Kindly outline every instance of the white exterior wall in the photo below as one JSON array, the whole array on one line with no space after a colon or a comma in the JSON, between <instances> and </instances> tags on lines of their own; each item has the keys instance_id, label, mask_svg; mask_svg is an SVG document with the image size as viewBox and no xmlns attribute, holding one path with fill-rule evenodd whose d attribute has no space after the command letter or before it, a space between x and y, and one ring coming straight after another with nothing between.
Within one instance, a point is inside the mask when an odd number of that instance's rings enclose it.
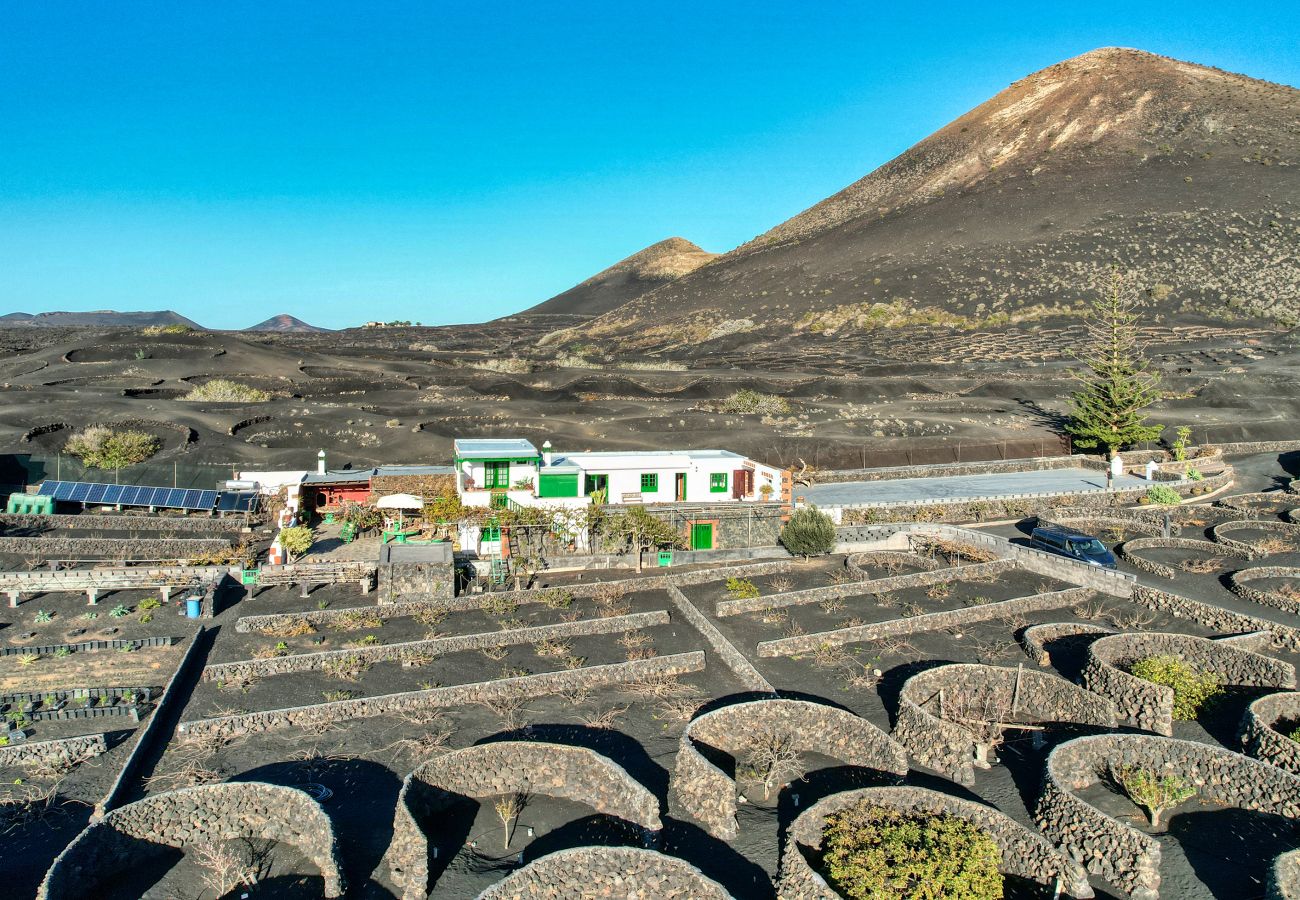
<instances>
[{"instance_id":1,"label":"white exterior wall","mask_svg":"<svg viewBox=\"0 0 1300 900\"><path fill-rule=\"evenodd\" d=\"M458 490L464 492L464 480L466 476L473 479L476 491L485 491L486 471L485 461L475 460L465 460L461 464L458 474ZM532 479L535 487L537 476L537 465L510 463L510 486L522 479Z\"/></svg>"}]
</instances>

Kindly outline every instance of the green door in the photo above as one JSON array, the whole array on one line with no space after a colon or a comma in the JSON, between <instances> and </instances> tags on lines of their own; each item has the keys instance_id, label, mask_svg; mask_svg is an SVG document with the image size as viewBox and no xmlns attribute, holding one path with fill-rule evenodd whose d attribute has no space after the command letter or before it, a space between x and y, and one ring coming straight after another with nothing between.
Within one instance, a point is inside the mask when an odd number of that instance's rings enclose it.
<instances>
[{"instance_id":1,"label":"green door","mask_svg":"<svg viewBox=\"0 0 1300 900\"><path fill-rule=\"evenodd\" d=\"M690 544L692 550L708 550L713 549L713 525L710 523L700 523L691 525L691 539Z\"/></svg>"},{"instance_id":2,"label":"green door","mask_svg":"<svg viewBox=\"0 0 1300 900\"><path fill-rule=\"evenodd\" d=\"M509 462L485 462L485 488L509 488Z\"/></svg>"}]
</instances>

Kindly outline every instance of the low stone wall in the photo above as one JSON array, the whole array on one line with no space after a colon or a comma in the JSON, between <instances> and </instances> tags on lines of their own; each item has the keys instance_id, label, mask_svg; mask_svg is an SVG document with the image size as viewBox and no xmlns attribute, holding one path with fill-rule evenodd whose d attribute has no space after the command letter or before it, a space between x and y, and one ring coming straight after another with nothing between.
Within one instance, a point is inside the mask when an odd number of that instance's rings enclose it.
<instances>
[{"instance_id":1,"label":"low stone wall","mask_svg":"<svg viewBox=\"0 0 1300 900\"><path fill-rule=\"evenodd\" d=\"M975 664L948 664L929 669L907 679L902 688L893 736L917 761L961 784L971 786L975 784L975 768L991 749L992 735L1000 733L991 723L1051 723L1068 722L1114 728L1118 719L1113 703L1058 676L1033 670ZM989 726L989 733L981 736L975 729Z\"/></svg>"},{"instance_id":2,"label":"low stone wall","mask_svg":"<svg viewBox=\"0 0 1300 900\"><path fill-rule=\"evenodd\" d=\"M633 682L656 676L689 674L705 669L704 651L693 651L643 660L444 687L212 718L180 723L178 733L185 739L214 735L229 739L279 728L316 726L322 724L403 712L547 695L569 690L590 689Z\"/></svg>"},{"instance_id":3,"label":"low stone wall","mask_svg":"<svg viewBox=\"0 0 1300 900\"><path fill-rule=\"evenodd\" d=\"M740 830L736 819L737 793L733 779L696 748L699 744L739 758L758 735L780 735L799 753L815 752L852 765L904 776L908 770L907 755L903 748L865 719L845 710L820 703L787 699L770 699L724 706L699 716L690 723L680 738L672 787L677 802L719 840L733 841Z\"/></svg>"},{"instance_id":4,"label":"low stone wall","mask_svg":"<svg viewBox=\"0 0 1300 900\"><path fill-rule=\"evenodd\" d=\"M1183 538L1145 537L1126 541L1115 548L1115 553L1135 568L1169 579L1175 578L1178 573L1173 567L1135 555L1142 550L1162 549L1187 550L1212 556L1231 556L1244 559L1250 558L1248 554L1234 547L1209 541Z\"/></svg>"},{"instance_id":5,"label":"low stone wall","mask_svg":"<svg viewBox=\"0 0 1300 900\"><path fill-rule=\"evenodd\" d=\"M1245 753L1300 776L1300 743L1289 737L1289 732L1300 727L1300 692L1282 692L1265 696L1251 703L1243 717L1241 728L1241 737Z\"/></svg>"},{"instance_id":6,"label":"low stone wall","mask_svg":"<svg viewBox=\"0 0 1300 900\"><path fill-rule=\"evenodd\" d=\"M618 764L587 748L560 744L525 741L500 741L481 744L445 754L418 767L405 780L398 799L391 842L387 855L390 871L408 900L425 897L431 887L428 883L429 837L421 823L439 820L462 797L483 798L519 793L538 794L584 804L602 814L617 817L654 833L662 829L658 800ZM449 845L438 849L454 854L457 848Z\"/></svg>"},{"instance_id":7,"label":"low stone wall","mask_svg":"<svg viewBox=\"0 0 1300 900\"><path fill-rule=\"evenodd\" d=\"M1108 514L1112 511L1108 510L1106 515L1058 515L1054 513L1039 517L1039 522L1048 523L1094 535L1109 530L1138 532L1150 536L1159 536L1163 534L1163 525L1150 522L1137 518L1122 517Z\"/></svg>"},{"instance_id":8,"label":"low stone wall","mask_svg":"<svg viewBox=\"0 0 1300 900\"><path fill-rule=\"evenodd\" d=\"M1294 666L1277 659L1206 638L1170 633L1147 632L1117 634L1101 638L1091 645L1082 675L1084 686L1114 703L1124 721L1143 729L1167 736L1172 735L1173 689L1149 682L1130 673L1129 668L1140 659L1160 655L1175 655L1199 671L1216 673L1225 685L1293 688L1296 684Z\"/></svg>"},{"instance_id":9,"label":"low stone wall","mask_svg":"<svg viewBox=\"0 0 1300 900\"><path fill-rule=\"evenodd\" d=\"M1247 554L1252 558L1260 555L1253 544L1227 537L1228 532L1243 530L1261 530L1276 533L1291 539L1300 538L1300 524L1269 520L1237 520L1218 524L1210 529L1210 534L1214 541Z\"/></svg>"},{"instance_id":10,"label":"low stone wall","mask_svg":"<svg viewBox=\"0 0 1300 900\"><path fill-rule=\"evenodd\" d=\"M1020 641L1022 648L1028 656L1040 666L1045 667L1052 665L1052 661L1048 644L1065 639L1075 639L1081 642L1089 642L1101 636L1115 633L1113 629L1090 624L1075 622L1043 623L1028 627L1021 634Z\"/></svg>"},{"instance_id":11,"label":"low stone wall","mask_svg":"<svg viewBox=\"0 0 1300 900\"><path fill-rule=\"evenodd\" d=\"M189 559L227 550L232 542L222 539L200 538L146 539L43 536L39 537L0 537L0 553L19 555L53 555L79 558L132 559Z\"/></svg>"},{"instance_id":12,"label":"low stone wall","mask_svg":"<svg viewBox=\"0 0 1300 900\"><path fill-rule=\"evenodd\" d=\"M1281 440L1275 441L1236 442L1222 443L1206 443L1205 447L1218 451L1223 454L1237 455L1276 452L1281 453L1300 449L1300 440Z\"/></svg>"},{"instance_id":13,"label":"low stone wall","mask_svg":"<svg viewBox=\"0 0 1300 900\"><path fill-rule=\"evenodd\" d=\"M244 519L202 517L84 514L0 514L0 530L15 529L38 532L63 529L123 532L139 531L152 532L192 532L216 534L238 533L244 526Z\"/></svg>"},{"instance_id":14,"label":"low stone wall","mask_svg":"<svg viewBox=\"0 0 1300 900\"><path fill-rule=\"evenodd\" d=\"M1042 832L1092 873L1129 893L1134 900L1155 900L1159 897L1161 849L1159 841L1100 811L1076 794L1108 777L1112 771L1130 766L1179 775L1197 786L1200 800L1300 819L1300 779L1273 766L1217 746L1150 735L1110 734L1078 738L1057 746L1048 756L1043 787L1034 815Z\"/></svg>"},{"instance_id":15,"label":"low stone wall","mask_svg":"<svg viewBox=\"0 0 1300 900\"><path fill-rule=\"evenodd\" d=\"M209 842L217 842L241 836L290 844L317 867L324 881L324 897L341 897L344 888L331 821L310 795L292 788L257 782L237 782L193 787L152 796L114 810L82 831L53 863L39 889L37 900L76 900L95 895L94 886L131 868L139 840L182 849Z\"/></svg>"},{"instance_id":16,"label":"low stone wall","mask_svg":"<svg viewBox=\"0 0 1300 900\"><path fill-rule=\"evenodd\" d=\"M1272 635L1276 646L1292 650L1300 650L1300 629L1265 619L1236 612L1179 595L1140 585L1135 588L1132 598L1135 602L1154 610L1164 612L1196 622L1210 629L1223 633L1266 631Z\"/></svg>"},{"instance_id":17,"label":"low stone wall","mask_svg":"<svg viewBox=\"0 0 1300 900\"><path fill-rule=\"evenodd\" d=\"M683 619L696 629L723 662L749 691L775 694L775 689L740 651L695 606L674 584L665 589L669 599Z\"/></svg>"},{"instance_id":18,"label":"low stone wall","mask_svg":"<svg viewBox=\"0 0 1300 900\"><path fill-rule=\"evenodd\" d=\"M908 466L886 467L840 470L826 470L809 473L808 480L814 484L835 483L864 481L868 482L916 478L930 478L988 474L1000 474L1082 467L1093 462L1093 458L1077 454L1070 456L1027 458L959 463L925 464Z\"/></svg>"},{"instance_id":19,"label":"low stone wall","mask_svg":"<svg viewBox=\"0 0 1300 900\"><path fill-rule=\"evenodd\" d=\"M1213 503L1216 507L1230 510L1252 516L1267 512L1271 515L1277 515L1290 508L1294 508L1297 502L1295 495L1285 490L1245 493L1222 498ZM1258 504L1278 504L1278 508L1270 510L1262 510Z\"/></svg>"},{"instance_id":20,"label":"low stone wall","mask_svg":"<svg viewBox=\"0 0 1300 900\"><path fill-rule=\"evenodd\" d=\"M48 767L59 769L69 769L87 760L106 752L107 746L103 733L83 736L11 745L0 747L0 767L17 766Z\"/></svg>"},{"instance_id":21,"label":"low stone wall","mask_svg":"<svg viewBox=\"0 0 1300 900\"><path fill-rule=\"evenodd\" d=\"M1017 568L1017 564L1010 560L995 560L990 562L944 568L865 581L768 595L759 597L718 601L714 612L719 618L767 610L816 603L829 599L874 595L890 591L997 576Z\"/></svg>"},{"instance_id":22,"label":"low stone wall","mask_svg":"<svg viewBox=\"0 0 1300 900\"><path fill-rule=\"evenodd\" d=\"M1293 578L1300 582L1300 567L1259 566L1233 572L1229 574L1227 579L1230 590L1242 599L1283 610L1290 613L1300 613L1300 601L1277 592L1253 587L1248 582L1255 580L1270 578Z\"/></svg>"},{"instance_id":23,"label":"low stone wall","mask_svg":"<svg viewBox=\"0 0 1300 900\"><path fill-rule=\"evenodd\" d=\"M930 571L941 567L939 561L917 553L882 550L876 551L850 553L846 556L845 565L851 573L863 580L870 580L872 576L862 567L875 563L882 565L895 565L916 567L924 571Z\"/></svg>"},{"instance_id":24,"label":"low stone wall","mask_svg":"<svg viewBox=\"0 0 1300 900\"><path fill-rule=\"evenodd\" d=\"M480 894L476 900L577 900L590 897L644 898L648 900L732 900L731 895L720 885L705 876L700 870L684 861L652 850L624 847L579 847L549 854L516 871Z\"/></svg>"},{"instance_id":25,"label":"low stone wall","mask_svg":"<svg viewBox=\"0 0 1300 900\"><path fill-rule=\"evenodd\" d=\"M1300 850L1294 850L1277 857L1270 871L1265 900L1300 900Z\"/></svg>"},{"instance_id":26,"label":"low stone wall","mask_svg":"<svg viewBox=\"0 0 1300 900\"><path fill-rule=\"evenodd\" d=\"M790 826L782 853L777 896L781 900L841 900L842 895L831 887L814 867L828 818L861 801L910 813L953 816L970 822L992 839L1000 851L999 871L1021 877L1051 888L1059 884L1067 895L1078 898L1094 897L1082 868L1069 858L1059 853L1042 837L995 809L942 792L914 786L866 788L830 795L802 812Z\"/></svg>"},{"instance_id":27,"label":"low stone wall","mask_svg":"<svg viewBox=\"0 0 1300 900\"><path fill-rule=\"evenodd\" d=\"M242 676L255 678L294 672L318 671L334 659L355 658L369 662L392 660L427 661L435 657L470 650L528 644L547 639L608 634L669 624L670 618L668 611L659 610L606 618L600 618L425 640L349 648L336 650L212 664L204 669L203 680L220 681Z\"/></svg>"},{"instance_id":28,"label":"low stone wall","mask_svg":"<svg viewBox=\"0 0 1300 900\"><path fill-rule=\"evenodd\" d=\"M755 648L759 657L790 656L832 646L873 641L891 637L921 633L970 624L1008 616L1042 612L1071 606L1084 600L1093 593L1090 589L1080 587L1038 594L956 610L940 612L853 627L762 642Z\"/></svg>"}]
</instances>

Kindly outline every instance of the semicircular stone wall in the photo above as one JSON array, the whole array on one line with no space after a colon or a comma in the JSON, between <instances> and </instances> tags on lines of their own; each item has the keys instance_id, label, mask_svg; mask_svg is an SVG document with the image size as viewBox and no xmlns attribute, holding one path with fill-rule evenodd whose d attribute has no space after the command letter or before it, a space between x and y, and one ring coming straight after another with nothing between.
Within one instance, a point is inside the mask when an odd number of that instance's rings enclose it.
<instances>
[{"instance_id":1,"label":"semicircular stone wall","mask_svg":"<svg viewBox=\"0 0 1300 900\"><path fill-rule=\"evenodd\" d=\"M392 839L387 856L392 877L403 889L405 898L424 898L428 891L430 839L420 822L434 819L462 797L481 798L515 793L538 794L585 804L598 812L625 820L653 833L661 830L658 799L614 761L589 749L570 745L527 741L496 741L473 746L442 755L418 767L405 779L397 800Z\"/></svg>"},{"instance_id":2,"label":"semicircular stone wall","mask_svg":"<svg viewBox=\"0 0 1300 900\"><path fill-rule=\"evenodd\" d=\"M152 796L113 810L86 828L54 861L38 891L37 900L75 900L95 896L94 885L129 869L137 857L140 841L182 849L208 842L245 837L290 844L317 867L324 881L324 895L331 898L342 896L344 885L337 858L335 839L330 819L312 797L294 788L258 782L234 782L186 788Z\"/></svg>"},{"instance_id":3,"label":"semicircular stone wall","mask_svg":"<svg viewBox=\"0 0 1300 900\"><path fill-rule=\"evenodd\" d=\"M1186 538L1144 537L1127 540L1115 548L1117 554L1136 568L1172 580L1179 573L1171 566L1135 554L1143 550L1187 550L1205 554L1212 557L1231 556L1242 559L1250 559L1252 555L1236 547L1211 541Z\"/></svg>"},{"instance_id":4,"label":"semicircular stone wall","mask_svg":"<svg viewBox=\"0 0 1300 900\"><path fill-rule=\"evenodd\" d=\"M1122 720L1143 729L1167 736L1172 734L1173 692L1171 688L1146 681L1130 673L1127 667L1146 657L1171 654L1181 658L1200 671L1214 672L1228 685L1292 688L1296 685L1294 666L1276 658L1206 638L1170 633L1146 632L1117 634L1101 638L1090 645L1082 674L1084 686L1113 702Z\"/></svg>"},{"instance_id":5,"label":"semicircular stone wall","mask_svg":"<svg viewBox=\"0 0 1300 900\"><path fill-rule=\"evenodd\" d=\"M1300 729L1300 692L1281 692L1262 697L1251 703L1244 714L1241 731L1242 742L1246 752L1252 756L1296 774L1300 776L1300 743L1288 736L1291 730Z\"/></svg>"},{"instance_id":6,"label":"semicircular stone wall","mask_svg":"<svg viewBox=\"0 0 1300 900\"><path fill-rule=\"evenodd\" d=\"M543 856L480 893L477 900L581 900L597 897L624 898L644 898L656 900L731 900L731 895L720 885L705 876L699 869L680 859L651 850L625 847L578 847Z\"/></svg>"},{"instance_id":7,"label":"semicircular stone wall","mask_svg":"<svg viewBox=\"0 0 1300 900\"><path fill-rule=\"evenodd\" d=\"M1196 786L1201 800L1297 819L1300 815L1300 778L1248 756L1211 745L1150 735L1110 734L1078 738L1058 745L1048 756L1043 786L1034 817L1045 835L1086 868L1129 893L1133 900L1155 900L1159 897L1161 850L1160 841L1106 814L1078 796L1079 792L1109 778L1113 771L1130 766L1179 775Z\"/></svg>"},{"instance_id":8,"label":"semicircular stone wall","mask_svg":"<svg viewBox=\"0 0 1300 900\"><path fill-rule=\"evenodd\" d=\"M908 812L951 815L971 822L987 834L997 845L1001 854L1000 871L1028 879L1050 887L1061 881L1064 892L1071 897L1090 898L1094 896L1082 867L1056 850L1044 838L993 808L937 791L918 787L902 786L858 789L830 795L802 812L790 826L782 853L777 894L779 900L838 900L842 895L832 888L814 867L813 861L819 854L823 832L830 816L861 801Z\"/></svg>"},{"instance_id":9,"label":"semicircular stone wall","mask_svg":"<svg viewBox=\"0 0 1300 900\"><path fill-rule=\"evenodd\" d=\"M1271 591L1253 586L1248 582L1270 578L1293 578L1300 581L1300 568L1275 566L1258 566L1231 572L1228 577L1229 588L1240 597L1249 601L1276 608L1291 613L1300 613L1300 600L1294 599L1278 591Z\"/></svg>"},{"instance_id":10,"label":"semicircular stone wall","mask_svg":"<svg viewBox=\"0 0 1300 900\"><path fill-rule=\"evenodd\" d=\"M671 789L679 804L716 837L730 841L738 835L736 786L733 778L708 759L696 746L696 742L735 757L743 753L757 735L776 734L789 739L798 753L815 752L851 765L883 771L901 777L909 771L906 750L868 721L846 710L820 703L789 699L770 699L729 705L710 711L689 722L680 739Z\"/></svg>"},{"instance_id":11,"label":"semicircular stone wall","mask_svg":"<svg viewBox=\"0 0 1300 900\"><path fill-rule=\"evenodd\" d=\"M1115 633L1114 629L1086 623L1069 621L1038 624L1024 629L1020 637L1021 645L1026 654L1040 666L1046 667L1052 665L1050 645L1055 643L1068 641L1078 645L1085 646L1102 636Z\"/></svg>"},{"instance_id":12,"label":"semicircular stone wall","mask_svg":"<svg viewBox=\"0 0 1300 900\"><path fill-rule=\"evenodd\" d=\"M1116 707L1109 701L1056 675L1030 669L973 664L948 664L926 670L908 679L902 687L893 735L917 761L963 785L974 785L978 745L991 743L976 732L980 723L1075 723L1111 728L1117 725Z\"/></svg>"}]
</instances>

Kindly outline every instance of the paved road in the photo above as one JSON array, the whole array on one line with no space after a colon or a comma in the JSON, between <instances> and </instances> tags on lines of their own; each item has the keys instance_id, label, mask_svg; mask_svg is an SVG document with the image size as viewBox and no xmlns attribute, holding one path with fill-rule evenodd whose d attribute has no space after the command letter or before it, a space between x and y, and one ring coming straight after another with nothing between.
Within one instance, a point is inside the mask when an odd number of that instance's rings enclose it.
<instances>
[{"instance_id":1,"label":"paved road","mask_svg":"<svg viewBox=\"0 0 1300 900\"><path fill-rule=\"evenodd\" d=\"M878 502L937 500L973 500L1005 494L1042 493L1063 493L1093 490L1107 486L1104 472L1080 468L1070 468L1011 473L904 479L864 482L851 482L816 485L796 489L795 494L820 507L830 507ZM1126 475L1116 479L1116 487L1139 487L1148 483L1142 479Z\"/></svg>"}]
</instances>

